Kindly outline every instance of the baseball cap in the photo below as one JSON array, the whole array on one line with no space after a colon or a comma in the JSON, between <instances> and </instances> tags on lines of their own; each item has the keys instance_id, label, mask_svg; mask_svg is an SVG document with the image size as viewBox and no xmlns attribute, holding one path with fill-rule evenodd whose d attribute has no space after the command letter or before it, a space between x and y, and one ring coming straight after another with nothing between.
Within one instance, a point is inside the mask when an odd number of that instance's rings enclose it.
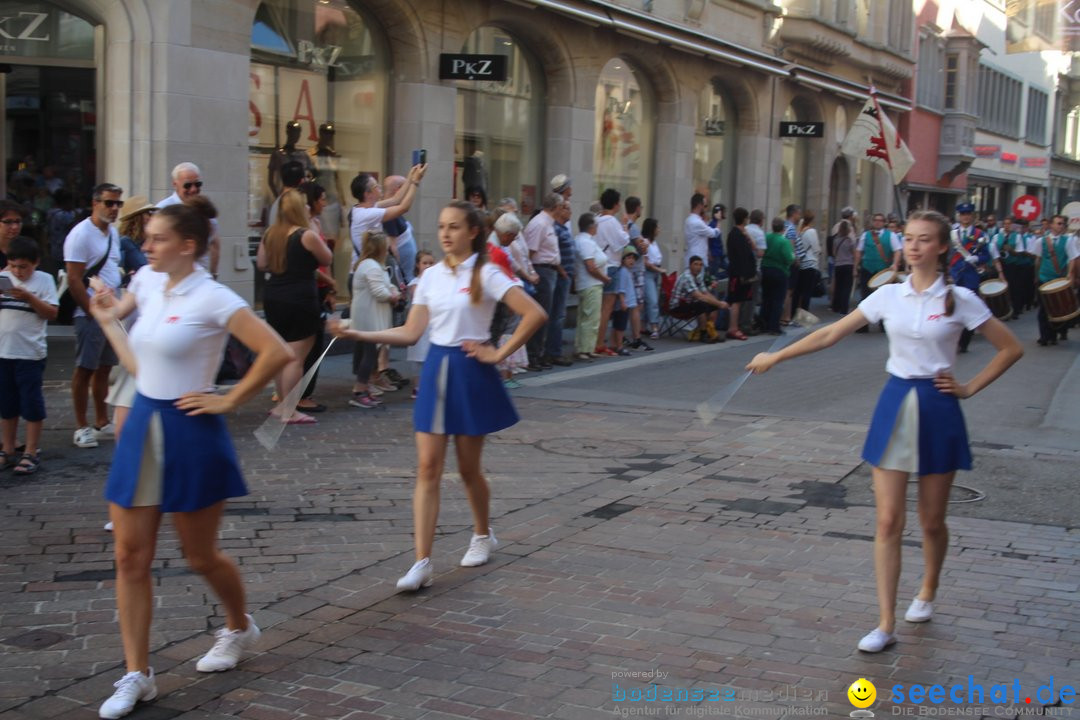
<instances>
[{"instance_id":1,"label":"baseball cap","mask_svg":"<svg viewBox=\"0 0 1080 720\"><path fill-rule=\"evenodd\" d=\"M632 255L636 257L640 257L640 255L636 248L632 244L625 246L622 252L622 257L625 257L629 255Z\"/></svg>"}]
</instances>

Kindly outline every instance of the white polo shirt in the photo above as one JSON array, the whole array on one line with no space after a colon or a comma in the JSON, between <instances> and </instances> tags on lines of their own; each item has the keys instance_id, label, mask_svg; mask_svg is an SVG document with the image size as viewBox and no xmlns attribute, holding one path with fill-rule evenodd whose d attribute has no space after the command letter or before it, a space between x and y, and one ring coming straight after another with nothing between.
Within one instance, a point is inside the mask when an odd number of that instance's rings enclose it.
<instances>
[{"instance_id":1,"label":"white polo shirt","mask_svg":"<svg viewBox=\"0 0 1080 720\"><path fill-rule=\"evenodd\" d=\"M18 300L8 294L0 294L0 359L37 360L45 359L47 355L47 321L36 312L28 301ZM42 300L47 304L55 306L59 304L56 285L51 275L37 269L25 283L18 280L10 270L0 271L0 277L7 277L15 286L23 289Z\"/></svg>"},{"instance_id":2,"label":"white polo shirt","mask_svg":"<svg viewBox=\"0 0 1080 720\"><path fill-rule=\"evenodd\" d=\"M213 387L229 335L227 324L234 313L248 306L246 302L231 290L212 279L210 275L198 269L170 290L165 290L169 275L150 271L148 265L137 273L128 288L135 296L140 316L130 331L129 341L138 366L136 389L145 397L162 400L174 399L190 392L205 392Z\"/></svg>"},{"instance_id":3,"label":"white polo shirt","mask_svg":"<svg viewBox=\"0 0 1080 720\"><path fill-rule=\"evenodd\" d=\"M428 332L431 344L447 347L460 347L466 340L485 341L490 339L490 328L496 305L512 287L521 287L521 281L509 276L501 267L489 261L480 268L483 298L477 304L471 301L472 270L477 258L475 254L452 270L444 260L431 267L421 276L413 297L413 304L427 306L429 314Z\"/></svg>"},{"instance_id":4,"label":"white polo shirt","mask_svg":"<svg viewBox=\"0 0 1080 720\"><path fill-rule=\"evenodd\" d=\"M952 316L945 316L945 296L949 287L940 276L925 292L917 293L912 286L910 277L902 283L885 285L862 301L858 308L870 323L884 321L889 341L889 356L886 366L887 373L904 379L933 378L938 372L951 370L955 365L959 337L964 329L974 330L991 318L992 314L983 301L972 291L956 286L951 286L955 307Z\"/></svg>"}]
</instances>

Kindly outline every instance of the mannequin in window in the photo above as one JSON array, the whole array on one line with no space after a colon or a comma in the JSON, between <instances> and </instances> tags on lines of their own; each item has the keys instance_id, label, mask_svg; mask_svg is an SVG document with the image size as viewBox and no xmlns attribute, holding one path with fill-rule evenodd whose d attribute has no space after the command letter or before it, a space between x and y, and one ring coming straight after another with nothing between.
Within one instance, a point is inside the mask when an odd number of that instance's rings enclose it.
<instances>
[{"instance_id":1,"label":"mannequin in window","mask_svg":"<svg viewBox=\"0 0 1080 720\"><path fill-rule=\"evenodd\" d=\"M320 215L320 221L324 235L328 238L337 239L340 233L342 213L341 208L341 198L346 196L341 183L340 162L341 155L334 150L335 126L331 123L324 123L318 128L319 137L317 145L307 151L314 170L315 179L326 191L326 204Z\"/></svg>"},{"instance_id":2,"label":"mannequin in window","mask_svg":"<svg viewBox=\"0 0 1080 720\"><path fill-rule=\"evenodd\" d=\"M305 177L309 178L313 177L313 169L311 159L307 152L296 146L302 132L302 125L295 121L289 121L285 127L286 141L284 145L274 150L270 157L268 169L268 182L273 198L279 197L283 189L280 173L282 165L290 161L300 162L305 167Z\"/></svg>"}]
</instances>

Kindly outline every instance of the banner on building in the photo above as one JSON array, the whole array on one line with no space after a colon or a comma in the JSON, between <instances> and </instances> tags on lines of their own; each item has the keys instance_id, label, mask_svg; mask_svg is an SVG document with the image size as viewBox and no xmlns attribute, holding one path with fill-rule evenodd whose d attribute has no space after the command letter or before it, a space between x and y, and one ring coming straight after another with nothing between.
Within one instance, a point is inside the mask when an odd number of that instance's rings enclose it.
<instances>
[{"instance_id":1,"label":"banner on building","mask_svg":"<svg viewBox=\"0 0 1080 720\"><path fill-rule=\"evenodd\" d=\"M1080 0L1006 0L1006 49L1008 53L1054 51L1073 52L1080 51Z\"/></svg>"},{"instance_id":2,"label":"banner on building","mask_svg":"<svg viewBox=\"0 0 1080 720\"><path fill-rule=\"evenodd\" d=\"M842 153L878 164L888 169L893 179L894 185L900 183L914 164L914 157L897 132L895 127L885 113L881 111L876 98L875 90L871 87L871 94L849 131L841 147Z\"/></svg>"}]
</instances>

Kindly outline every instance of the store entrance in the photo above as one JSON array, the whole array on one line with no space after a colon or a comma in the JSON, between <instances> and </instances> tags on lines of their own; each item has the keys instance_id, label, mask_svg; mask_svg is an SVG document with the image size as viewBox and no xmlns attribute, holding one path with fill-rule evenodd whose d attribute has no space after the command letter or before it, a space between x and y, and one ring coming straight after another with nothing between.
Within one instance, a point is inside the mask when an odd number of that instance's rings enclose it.
<instances>
[{"instance_id":1,"label":"store entrance","mask_svg":"<svg viewBox=\"0 0 1080 720\"><path fill-rule=\"evenodd\" d=\"M96 170L95 134L96 130L95 95L95 70L82 68L8 64L0 66L0 105L4 109L0 124L0 167L4 168L3 185L4 196L23 204L29 215L22 234L38 240L44 252L45 266L50 269L60 262L63 239L71 219L88 206L90 190L95 182Z\"/></svg>"}]
</instances>

